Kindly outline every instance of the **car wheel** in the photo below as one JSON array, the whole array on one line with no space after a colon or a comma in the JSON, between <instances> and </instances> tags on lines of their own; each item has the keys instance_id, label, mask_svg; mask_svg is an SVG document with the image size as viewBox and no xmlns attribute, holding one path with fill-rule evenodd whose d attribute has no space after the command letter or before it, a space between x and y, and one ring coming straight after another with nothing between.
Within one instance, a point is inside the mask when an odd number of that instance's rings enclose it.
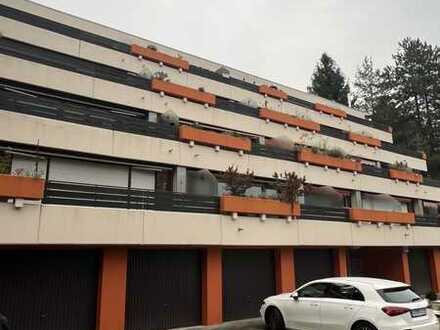
<instances>
[{"instance_id":1,"label":"car wheel","mask_svg":"<svg viewBox=\"0 0 440 330\"><path fill-rule=\"evenodd\" d=\"M360 322L356 324L355 325L352 329L353 330L378 330L373 325L367 322Z\"/></svg>"},{"instance_id":2,"label":"car wheel","mask_svg":"<svg viewBox=\"0 0 440 330\"><path fill-rule=\"evenodd\" d=\"M266 328L269 330L284 330L285 326L283 318L280 312L277 308L270 308L266 317Z\"/></svg>"}]
</instances>

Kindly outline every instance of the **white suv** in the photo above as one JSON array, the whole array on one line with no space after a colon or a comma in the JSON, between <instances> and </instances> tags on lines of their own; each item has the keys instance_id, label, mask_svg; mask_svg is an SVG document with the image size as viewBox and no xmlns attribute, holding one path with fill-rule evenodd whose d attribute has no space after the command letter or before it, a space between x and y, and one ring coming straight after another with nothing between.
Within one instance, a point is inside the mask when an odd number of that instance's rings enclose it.
<instances>
[{"instance_id":1,"label":"white suv","mask_svg":"<svg viewBox=\"0 0 440 330\"><path fill-rule=\"evenodd\" d=\"M282 294L265 299L260 311L262 317L266 324L268 329L275 330L287 328L305 330L439 330L438 322L431 309L427 309L428 303L413 292L407 284L381 279L354 277L342 277L340 278L331 278L313 281L304 285L292 293Z\"/></svg>"}]
</instances>

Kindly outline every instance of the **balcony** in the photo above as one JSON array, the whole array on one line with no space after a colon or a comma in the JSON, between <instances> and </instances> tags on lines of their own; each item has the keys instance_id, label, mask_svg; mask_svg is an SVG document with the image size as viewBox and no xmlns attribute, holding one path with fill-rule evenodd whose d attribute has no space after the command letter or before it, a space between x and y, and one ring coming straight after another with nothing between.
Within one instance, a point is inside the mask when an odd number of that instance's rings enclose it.
<instances>
[{"instance_id":1,"label":"balcony","mask_svg":"<svg viewBox=\"0 0 440 330\"><path fill-rule=\"evenodd\" d=\"M347 113L344 111L334 108L328 106L323 104L317 103L314 106L314 110L341 118L345 118L347 117Z\"/></svg>"},{"instance_id":2,"label":"balcony","mask_svg":"<svg viewBox=\"0 0 440 330\"><path fill-rule=\"evenodd\" d=\"M381 140L367 136L364 135L351 132L349 132L348 135L348 140L358 143L363 144L374 147L381 147Z\"/></svg>"},{"instance_id":3,"label":"balcony","mask_svg":"<svg viewBox=\"0 0 440 330\"><path fill-rule=\"evenodd\" d=\"M280 99L283 100L287 100L288 96L285 92L275 87L270 86L266 85L260 85L258 88L258 92L261 94L273 97L274 98Z\"/></svg>"},{"instance_id":4,"label":"balcony","mask_svg":"<svg viewBox=\"0 0 440 330\"><path fill-rule=\"evenodd\" d=\"M283 113L276 111L271 110L267 108L260 108L259 113L259 117L266 120L270 120L281 124L285 124L293 127L297 127L301 128L305 130L319 132L320 130L320 125L317 123L312 121L299 118Z\"/></svg>"},{"instance_id":5,"label":"balcony","mask_svg":"<svg viewBox=\"0 0 440 330\"><path fill-rule=\"evenodd\" d=\"M239 137L234 136L223 133L219 133L211 131L196 128L188 126L179 126L179 136L180 140L189 142L192 141L197 142L201 144L213 146L220 146L229 149L235 150L250 151L252 143L249 138Z\"/></svg>"},{"instance_id":6,"label":"balcony","mask_svg":"<svg viewBox=\"0 0 440 330\"><path fill-rule=\"evenodd\" d=\"M420 226L429 226L440 227L440 217L419 216L415 217L414 213L393 212L362 209L339 208L310 205L293 205L275 200L245 197L227 196L220 197L196 195L181 193L115 187L55 181L47 181L43 203L51 204L133 209L216 214L230 214L234 213L246 215L263 215L282 217L296 217L306 220L349 222L357 221L406 224L414 224Z\"/></svg>"},{"instance_id":7,"label":"balcony","mask_svg":"<svg viewBox=\"0 0 440 330\"><path fill-rule=\"evenodd\" d=\"M309 149L301 149L298 153L298 161L315 165L324 166L331 168L339 169L354 172L362 172L362 166L360 162L349 159L344 159L330 156L323 154L319 154L315 153Z\"/></svg>"},{"instance_id":8,"label":"balcony","mask_svg":"<svg viewBox=\"0 0 440 330\"><path fill-rule=\"evenodd\" d=\"M187 71L189 70L189 62L178 57L174 57L159 51L150 48L142 47L133 43L130 48L130 53L136 56L140 56L151 61L164 64L168 66Z\"/></svg>"},{"instance_id":9,"label":"balcony","mask_svg":"<svg viewBox=\"0 0 440 330\"><path fill-rule=\"evenodd\" d=\"M42 200L44 193L44 188L45 180L38 178L28 177L24 176L6 175L0 175L0 197L7 198L16 198L27 199Z\"/></svg>"},{"instance_id":10,"label":"balcony","mask_svg":"<svg viewBox=\"0 0 440 330\"><path fill-rule=\"evenodd\" d=\"M422 183L423 179L422 175L415 173L405 171L396 169L389 169L389 177L392 179L410 182L417 183Z\"/></svg>"},{"instance_id":11,"label":"balcony","mask_svg":"<svg viewBox=\"0 0 440 330\"><path fill-rule=\"evenodd\" d=\"M400 212L388 211L375 210L365 209L353 208L349 210L349 216L350 220L355 221L362 221L388 223L411 224L415 224L415 214L413 213Z\"/></svg>"},{"instance_id":12,"label":"balcony","mask_svg":"<svg viewBox=\"0 0 440 330\"><path fill-rule=\"evenodd\" d=\"M151 82L151 89L156 92L162 92L168 95L185 99L192 101L196 103L206 104L214 106L216 103L216 99L215 95L206 92L191 88L169 82L157 79L153 79Z\"/></svg>"}]
</instances>

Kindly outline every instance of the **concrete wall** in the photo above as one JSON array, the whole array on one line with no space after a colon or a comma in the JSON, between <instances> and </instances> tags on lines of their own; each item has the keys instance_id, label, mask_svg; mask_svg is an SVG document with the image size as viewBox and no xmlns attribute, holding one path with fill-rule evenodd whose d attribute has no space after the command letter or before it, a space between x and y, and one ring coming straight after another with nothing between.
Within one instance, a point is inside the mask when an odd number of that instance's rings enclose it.
<instances>
[{"instance_id":1,"label":"concrete wall","mask_svg":"<svg viewBox=\"0 0 440 330\"><path fill-rule=\"evenodd\" d=\"M187 59L191 64L215 71L223 65L212 62L193 55L188 54L160 44L150 41L113 29L48 8L41 5L24 0L0 0L1 4L22 10L39 16L93 33L102 36L128 44L136 43L145 47L149 45L155 45L160 50L172 55L180 55ZM285 86L273 82L268 80L227 67L230 71L232 76L238 79L257 84L263 84L276 85L284 90L292 96L304 99L310 102L320 102L343 110L362 119L364 115L340 104Z\"/></svg>"},{"instance_id":2,"label":"concrete wall","mask_svg":"<svg viewBox=\"0 0 440 330\"><path fill-rule=\"evenodd\" d=\"M283 219L270 218L263 222L259 218L242 216L234 222L230 216L172 212L117 209L70 206L41 205L37 206L26 206L21 209L16 209L10 204L2 203L0 207L0 244L110 244L147 245L208 245L231 246L440 246L440 228L395 226L359 225L353 223L307 220L294 220L289 223Z\"/></svg>"},{"instance_id":3,"label":"concrete wall","mask_svg":"<svg viewBox=\"0 0 440 330\"><path fill-rule=\"evenodd\" d=\"M0 140L16 142L35 145L38 140L40 146L58 148L66 150L86 152L98 155L107 155L116 157L204 169L219 171L224 171L229 165L234 165L244 172L248 169L254 170L256 176L272 178L273 172L294 171L301 176L306 176L308 182L312 184L325 185L346 189L394 195L425 200L440 201L439 188L421 185L409 184L388 179L342 171L326 170L322 167L314 166L307 167L303 164L294 162L250 155L241 156L236 152L222 150L216 153L214 148L197 145L192 148L188 144L176 141L155 138L91 127L31 116L2 111L0 111Z\"/></svg>"},{"instance_id":4,"label":"concrete wall","mask_svg":"<svg viewBox=\"0 0 440 330\"><path fill-rule=\"evenodd\" d=\"M330 148L341 148L351 155L392 164L403 161L407 163L409 167L423 171L427 169L425 160L398 154L383 150L354 144L348 141L320 135L293 128L286 128L282 125L266 122L257 118L245 116L214 108L206 109L201 105L189 102L185 103L178 99L170 97L160 97L159 94L135 88L70 72L4 55L0 55L0 67L3 77L31 84L38 85L79 95L91 97L98 99L136 107L161 113L172 110L180 117L206 124L272 138L286 136L299 143L312 146L324 145ZM327 122L326 124L349 131L369 131L368 127L347 121L343 121L311 110L310 117L327 118L330 122L337 121L338 125Z\"/></svg>"}]
</instances>

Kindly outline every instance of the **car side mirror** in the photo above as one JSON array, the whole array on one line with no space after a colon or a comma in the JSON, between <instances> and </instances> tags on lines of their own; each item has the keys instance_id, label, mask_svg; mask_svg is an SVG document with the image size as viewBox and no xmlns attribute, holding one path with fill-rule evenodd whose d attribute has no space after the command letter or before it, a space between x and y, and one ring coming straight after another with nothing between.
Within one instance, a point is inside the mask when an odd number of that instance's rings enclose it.
<instances>
[{"instance_id":1,"label":"car side mirror","mask_svg":"<svg viewBox=\"0 0 440 330\"><path fill-rule=\"evenodd\" d=\"M297 292L293 292L290 296L293 300L298 301L299 297L299 296Z\"/></svg>"}]
</instances>

